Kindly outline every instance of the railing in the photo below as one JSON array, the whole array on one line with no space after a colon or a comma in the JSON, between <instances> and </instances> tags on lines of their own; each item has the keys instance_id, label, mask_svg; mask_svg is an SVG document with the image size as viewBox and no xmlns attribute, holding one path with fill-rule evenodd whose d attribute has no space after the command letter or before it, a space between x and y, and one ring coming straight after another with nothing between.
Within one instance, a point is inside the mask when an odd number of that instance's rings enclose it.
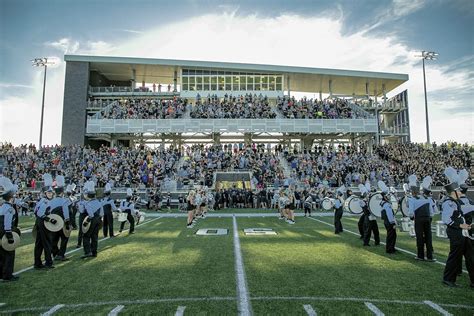
<instances>
[{"instance_id":1,"label":"railing","mask_svg":"<svg viewBox=\"0 0 474 316\"><path fill-rule=\"evenodd\" d=\"M361 107L357 104L350 102L349 103L349 107L355 112L357 117L374 118L374 115L368 112Z\"/></svg>"},{"instance_id":2,"label":"railing","mask_svg":"<svg viewBox=\"0 0 474 316\"><path fill-rule=\"evenodd\" d=\"M391 127L387 128L381 128L381 133L384 134L408 134L409 132L409 131L408 127Z\"/></svg>"},{"instance_id":3,"label":"railing","mask_svg":"<svg viewBox=\"0 0 474 316\"><path fill-rule=\"evenodd\" d=\"M96 96L107 96L109 95L124 96L173 96L179 94L178 92L170 91L164 90L166 91L151 91L153 90L139 88L133 89L130 87L125 87L89 87L89 94Z\"/></svg>"},{"instance_id":4,"label":"railing","mask_svg":"<svg viewBox=\"0 0 474 316\"><path fill-rule=\"evenodd\" d=\"M89 118L87 121L87 134L132 133L165 133L174 132L178 133L193 132L232 132L243 133L245 132L296 133L376 133L377 129L377 123L375 119L268 119L191 119L187 118L179 119L124 119L120 120L106 119L93 119Z\"/></svg>"}]
</instances>

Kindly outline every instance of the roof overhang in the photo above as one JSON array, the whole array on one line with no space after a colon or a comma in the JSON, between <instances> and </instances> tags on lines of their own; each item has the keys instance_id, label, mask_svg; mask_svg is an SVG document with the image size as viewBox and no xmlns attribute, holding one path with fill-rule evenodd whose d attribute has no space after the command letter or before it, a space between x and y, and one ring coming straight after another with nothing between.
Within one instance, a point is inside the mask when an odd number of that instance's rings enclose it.
<instances>
[{"instance_id":1,"label":"roof overhang","mask_svg":"<svg viewBox=\"0 0 474 316\"><path fill-rule=\"evenodd\" d=\"M64 55L65 62L90 62L90 69L98 71L109 79L115 81L127 81L131 79L134 69L136 82L146 82L173 83L174 71L180 73L181 69L188 68L243 72L281 74L285 75L285 83L289 77L291 91L296 91L318 93L329 93L330 80L333 94L354 95L365 95L367 82L370 95L383 95L383 85L386 93L405 83L409 78L407 74L334 69L273 65L218 62L163 59L123 57L75 55Z\"/></svg>"}]
</instances>

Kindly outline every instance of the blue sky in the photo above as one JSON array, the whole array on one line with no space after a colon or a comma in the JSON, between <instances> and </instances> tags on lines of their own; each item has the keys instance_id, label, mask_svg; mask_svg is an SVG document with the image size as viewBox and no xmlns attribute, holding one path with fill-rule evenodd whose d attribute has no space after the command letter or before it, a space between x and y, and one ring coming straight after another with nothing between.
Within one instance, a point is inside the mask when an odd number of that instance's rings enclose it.
<instances>
[{"instance_id":1,"label":"blue sky","mask_svg":"<svg viewBox=\"0 0 474 316\"><path fill-rule=\"evenodd\" d=\"M421 62L412 57L420 50L435 50L441 55L438 61L427 64L428 86L432 129L444 129L443 133L432 132L432 139L440 141L450 140L473 141L473 93L472 86L474 55L474 2L465 0L451 1L434 0L355 1L243 1L238 3L217 1L132 1L0 0L0 108L2 115L0 141L9 140L20 142L18 133L21 111L29 111L31 124L38 124L33 119L41 100L35 101L41 86L41 72L30 65L29 59L41 56L57 56L61 61L64 53L125 55L144 57L256 62L409 73L411 82L403 87L409 89L413 140L421 142L425 139L423 117ZM45 137L47 143L59 143L60 127L60 110L62 98L64 64L59 63L48 78L47 103L50 108L49 122ZM267 41L271 41L272 48L288 52L275 57L270 49L266 55L260 52L268 47ZM203 38L191 46L190 34L202 34ZM254 47L262 46L256 53L245 49L246 40ZM36 137L24 134L22 140L35 142ZM234 44L246 53L234 55ZM314 58L300 50L312 50ZM208 48L216 45L228 45L214 49ZM328 55L321 50L337 52ZM336 54L348 50L344 56ZM282 35L272 34L275 29ZM4 118L13 116L17 118L12 120Z\"/></svg>"}]
</instances>

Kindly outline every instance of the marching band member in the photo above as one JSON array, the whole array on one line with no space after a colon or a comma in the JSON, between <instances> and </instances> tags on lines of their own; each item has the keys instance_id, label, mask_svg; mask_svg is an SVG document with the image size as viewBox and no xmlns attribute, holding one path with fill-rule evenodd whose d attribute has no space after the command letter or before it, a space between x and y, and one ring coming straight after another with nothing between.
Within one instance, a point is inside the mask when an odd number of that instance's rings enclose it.
<instances>
[{"instance_id":1,"label":"marching band member","mask_svg":"<svg viewBox=\"0 0 474 316\"><path fill-rule=\"evenodd\" d=\"M281 189L280 189L279 193L278 206L280 212L280 216L279 219L285 219L286 217L285 211L287 200L285 190Z\"/></svg>"},{"instance_id":2,"label":"marching band member","mask_svg":"<svg viewBox=\"0 0 474 316\"><path fill-rule=\"evenodd\" d=\"M70 221L73 228L73 229L77 229L76 219L76 215L78 211L78 201L76 197L75 196L75 190L76 186L75 184L71 184L66 186L66 193L68 200L69 198L70 206L69 204L70 212Z\"/></svg>"},{"instance_id":3,"label":"marching band member","mask_svg":"<svg viewBox=\"0 0 474 316\"><path fill-rule=\"evenodd\" d=\"M295 224L294 216L294 212L296 204L295 196L293 187L289 187L287 191L287 198L288 196L286 208L287 219L287 223L291 224L291 225Z\"/></svg>"},{"instance_id":4,"label":"marching band member","mask_svg":"<svg viewBox=\"0 0 474 316\"><path fill-rule=\"evenodd\" d=\"M101 201L104 215L103 220L104 218L103 225L103 236L106 237L109 235L111 238L115 237L114 233L113 224L113 213L111 212L117 211L117 207L115 205L114 200L110 198L111 192L111 184L107 183L105 186L103 199Z\"/></svg>"},{"instance_id":5,"label":"marching band member","mask_svg":"<svg viewBox=\"0 0 474 316\"><path fill-rule=\"evenodd\" d=\"M382 200L381 205L383 209L381 213L387 233L386 240L386 253L392 254L396 252L395 247L397 237L396 232L396 222L388 193L389 193L389 189L383 181L378 181L378 186L381 191L382 196Z\"/></svg>"},{"instance_id":6,"label":"marching band member","mask_svg":"<svg viewBox=\"0 0 474 316\"><path fill-rule=\"evenodd\" d=\"M9 245L14 243L13 231L17 230L16 224L18 216L13 207L14 197L16 189L15 187L9 179L5 177L0 177L0 186L2 187L2 191L0 194L4 201L3 205L0 208L0 241L5 234ZM0 278L4 282L17 281L19 277L13 275L15 256L15 250L9 251L0 246Z\"/></svg>"},{"instance_id":7,"label":"marching band member","mask_svg":"<svg viewBox=\"0 0 474 316\"><path fill-rule=\"evenodd\" d=\"M79 217L79 223L78 242L75 248L80 248L82 244L84 232L83 234L83 226L82 224L87 215L86 211L85 210L85 204L88 200L87 199L87 193L85 192L85 188L83 187L82 191L81 200L77 203L78 207Z\"/></svg>"},{"instance_id":8,"label":"marching band member","mask_svg":"<svg viewBox=\"0 0 474 316\"><path fill-rule=\"evenodd\" d=\"M81 259L92 257L97 257L98 239L99 225L101 220L102 208L102 204L99 200L95 198L96 193L95 190L95 186L93 181L89 181L84 184L84 190L86 194L86 201L82 205L86 215L86 217L81 224L83 228L90 224L89 229L83 233L83 242L84 254Z\"/></svg>"},{"instance_id":9,"label":"marching band member","mask_svg":"<svg viewBox=\"0 0 474 316\"><path fill-rule=\"evenodd\" d=\"M41 198L37 203L35 207L35 211L36 219L35 223L36 233L36 237L34 251L34 268L37 269L44 269L42 268L50 269L54 268L52 257L52 237L50 232L46 228L44 222L50 222L56 225L56 220L49 217L51 209L50 204L54 195L52 186L53 182L52 176L47 173L43 175L45 197ZM44 266L41 258L43 252L44 252L45 262Z\"/></svg>"},{"instance_id":10,"label":"marching band member","mask_svg":"<svg viewBox=\"0 0 474 316\"><path fill-rule=\"evenodd\" d=\"M470 287L474 289L474 252L472 244L468 236L463 234L463 230L467 231L472 229L472 225L466 224L463 215L459 198L459 176L454 168L449 167L444 171L449 183L444 187L448 194L442 205L442 220L447 226L447 234L450 241L450 252L446 264L443 277L443 283L450 287L457 287L456 280L459 268L462 264L462 257L464 257L470 280Z\"/></svg>"},{"instance_id":11,"label":"marching band member","mask_svg":"<svg viewBox=\"0 0 474 316\"><path fill-rule=\"evenodd\" d=\"M472 218L474 214L474 202L468 198L466 194L468 190L468 187L465 182L469 176L467 170L464 169L459 172L460 191L459 200L461 204L461 208L466 222L466 224L472 224ZM473 232L472 228L471 230L468 231L469 235L472 236Z\"/></svg>"},{"instance_id":12,"label":"marching band member","mask_svg":"<svg viewBox=\"0 0 474 316\"><path fill-rule=\"evenodd\" d=\"M414 219L417 248L417 253L416 260L425 260L424 253L424 248L426 244L427 255L426 260L432 262L436 261L433 257L432 237L431 224L431 219L433 215L434 209L429 199L419 195L419 187L417 183L416 175L410 175L408 178L412 196L408 202L409 210L408 212L411 219ZM428 176L423 180L422 187L428 189L431 184L431 177Z\"/></svg>"},{"instance_id":13,"label":"marching band member","mask_svg":"<svg viewBox=\"0 0 474 316\"><path fill-rule=\"evenodd\" d=\"M187 223L187 228L193 228L194 226L194 224L193 219L196 208L195 196L196 194L194 190L191 190L188 195L186 199L187 201L187 210L188 214Z\"/></svg>"},{"instance_id":14,"label":"marching band member","mask_svg":"<svg viewBox=\"0 0 474 316\"><path fill-rule=\"evenodd\" d=\"M311 212L312 208L313 198L312 193L313 195L313 188L309 193L304 202L304 214L305 218L307 216L311 217Z\"/></svg>"},{"instance_id":15,"label":"marching band member","mask_svg":"<svg viewBox=\"0 0 474 316\"><path fill-rule=\"evenodd\" d=\"M50 202L50 208L51 214L56 214L64 219L66 229L69 230L70 229L69 200L63 197L65 181L64 176L58 175L56 178L56 185L54 189L56 195ZM55 261L56 260L66 261L70 259L65 257L65 253L67 248L68 238L64 233L63 229L56 232L51 232L52 240L52 255ZM58 248L58 243L61 245Z\"/></svg>"},{"instance_id":16,"label":"marching band member","mask_svg":"<svg viewBox=\"0 0 474 316\"><path fill-rule=\"evenodd\" d=\"M363 210L363 232L364 230L363 239L363 246L370 246L369 242L371 238L372 232L374 235L374 239L375 241L374 245L379 245L380 243L379 231L377 222L376 217L371 214L369 209L368 202L369 195L370 189L370 183L367 181L365 185L360 184L359 189L361 190L362 198L360 201L360 205Z\"/></svg>"},{"instance_id":17,"label":"marching band member","mask_svg":"<svg viewBox=\"0 0 474 316\"><path fill-rule=\"evenodd\" d=\"M120 208L123 212L127 213L127 221L129 222L130 226L129 230L129 234L134 234L135 221L134 218L133 213L135 212L135 208L134 203L130 200L132 200L132 196L133 194L132 189L128 188L127 191L127 195L126 200L123 200L120 205ZM125 221L121 223L121 224L119 232L121 233L123 230L125 225Z\"/></svg>"},{"instance_id":18,"label":"marching band member","mask_svg":"<svg viewBox=\"0 0 474 316\"><path fill-rule=\"evenodd\" d=\"M341 219L343 215L343 197L345 188L346 187L342 186L341 187L337 189L337 196L335 200L334 201L334 210L335 208L334 218L335 234L339 234L339 233L343 232L343 228L342 224Z\"/></svg>"}]
</instances>

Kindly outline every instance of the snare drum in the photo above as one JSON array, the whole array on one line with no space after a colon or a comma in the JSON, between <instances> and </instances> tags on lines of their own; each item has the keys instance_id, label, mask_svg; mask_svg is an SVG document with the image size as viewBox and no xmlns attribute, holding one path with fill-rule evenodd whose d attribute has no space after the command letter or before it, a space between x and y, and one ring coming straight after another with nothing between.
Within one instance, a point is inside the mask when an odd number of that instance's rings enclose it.
<instances>
[{"instance_id":1,"label":"snare drum","mask_svg":"<svg viewBox=\"0 0 474 316\"><path fill-rule=\"evenodd\" d=\"M409 216L408 211L409 210L408 205L408 199L409 197L405 195L400 201L400 205L401 205L400 209L404 217L408 217Z\"/></svg>"}]
</instances>

